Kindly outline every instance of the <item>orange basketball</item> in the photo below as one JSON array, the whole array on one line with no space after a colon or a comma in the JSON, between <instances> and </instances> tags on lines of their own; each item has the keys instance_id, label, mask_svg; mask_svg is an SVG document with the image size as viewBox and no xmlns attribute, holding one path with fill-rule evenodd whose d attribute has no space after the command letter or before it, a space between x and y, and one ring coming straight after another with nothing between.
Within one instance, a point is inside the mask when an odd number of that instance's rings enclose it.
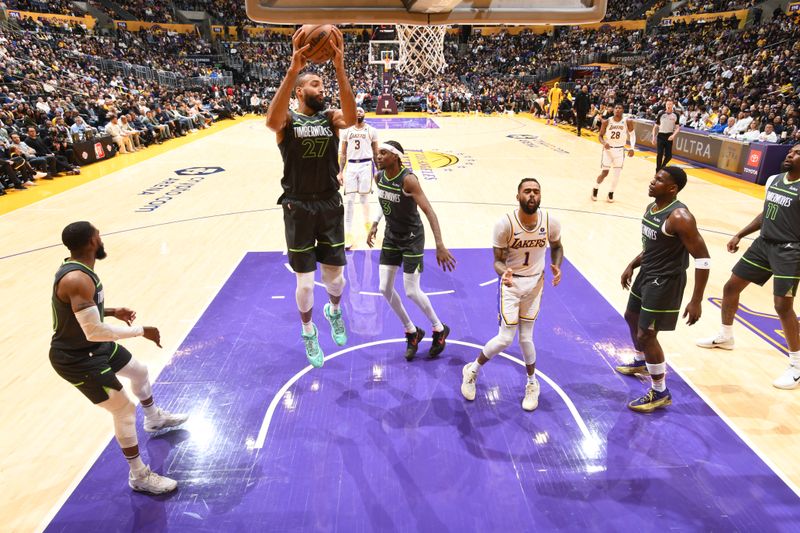
<instances>
[{"instance_id":1,"label":"orange basketball","mask_svg":"<svg viewBox=\"0 0 800 533\"><path fill-rule=\"evenodd\" d=\"M302 25L303 38L300 43L300 47L310 44L309 48L305 53L306 58L311 62L316 63L323 63L333 58L334 52L333 53L334 26L329 24L322 25Z\"/></svg>"}]
</instances>

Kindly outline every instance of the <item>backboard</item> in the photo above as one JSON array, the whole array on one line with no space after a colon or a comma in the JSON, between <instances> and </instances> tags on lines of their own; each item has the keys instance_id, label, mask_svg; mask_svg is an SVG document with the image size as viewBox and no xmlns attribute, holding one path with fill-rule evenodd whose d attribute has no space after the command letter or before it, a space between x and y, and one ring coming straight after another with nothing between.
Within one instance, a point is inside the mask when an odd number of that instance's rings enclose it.
<instances>
[{"instance_id":1,"label":"backboard","mask_svg":"<svg viewBox=\"0 0 800 533\"><path fill-rule=\"evenodd\" d=\"M598 22L605 16L607 0L245 0L247 13L253 21L277 24L345 24L352 23L377 24L450 25L455 24L478 25L515 24L519 25L536 24L578 24Z\"/></svg>"}]
</instances>

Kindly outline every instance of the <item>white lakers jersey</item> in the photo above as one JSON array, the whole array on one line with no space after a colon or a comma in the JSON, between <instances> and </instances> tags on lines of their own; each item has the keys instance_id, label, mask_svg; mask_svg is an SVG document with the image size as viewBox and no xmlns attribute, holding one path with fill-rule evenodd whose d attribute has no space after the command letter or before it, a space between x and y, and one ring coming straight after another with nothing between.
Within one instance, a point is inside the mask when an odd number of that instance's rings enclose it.
<instances>
[{"instance_id":1,"label":"white lakers jersey","mask_svg":"<svg viewBox=\"0 0 800 533\"><path fill-rule=\"evenodd\" d=\"M354 126L345 130L341 137L341 140L347 142L347 152L346 156L349 162L352 160L373 159L374 156L372 148L372 143L377 141L377 133L374 127L365 123L361 129Z\"/></svg>"},{"instance_id":2,"label":"white lakers jersey","mask_svg":"<svg viewBox=\"0 0 800 533\"><path fill-rule=\"evenodd\" d=\"M607 125L604 138L605 142L609 144L613 148L617 148L624 147L628 137L628 133L626 119L624 118L620 121L616 121L612 115L607 121Z\"/></svg>"},{"instance_id":3,"label":"white lakers jersey","mask_svg":"<svg viewBox=\"0 0 800 533\"><path fill-rule=\"evenodd\" d=\"M547 242L560 240L560 224L556 219L543 209L538 209L538 224L531 230L525 229L519 221L518 210L513 211L500 219L494 227L493 247L508 249L508 256L506 262L507 267L511 269L516 276L538 276L544 273Z\"/></svg>"}]
</instances>

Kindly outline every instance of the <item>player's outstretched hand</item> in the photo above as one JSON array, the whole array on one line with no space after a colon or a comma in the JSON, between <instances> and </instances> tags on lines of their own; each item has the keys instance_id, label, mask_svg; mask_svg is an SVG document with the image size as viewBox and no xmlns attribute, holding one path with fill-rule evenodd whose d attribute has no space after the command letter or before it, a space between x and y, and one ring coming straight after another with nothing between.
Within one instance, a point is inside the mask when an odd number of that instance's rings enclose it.
<instances>
[{"instance_id":1,"label":"player's outstretched hand","mask_svg":"<svg viewBox=\"0 0 800 533\"><path fill-rule=\"evenodd\" d=\"M153 342L160 348L162 347L160 343L160 332L156 327L146 326L143 329L143 336L147 339Z\"/></svg>"},{"instance_id":2,"label":"player's outstretched hand","mask_svg":"<svg viewBox=\"0 0 800 533\"><path fill-rule=\"evenodd\" d=\"M727 249L730 253L734 253L738 251L740 239L738 236L733 236L727 244Z\"/></svg>"},{"instance_id":3,"label":"player's outstretched hand","mask_svg":"<svg viewBox=\"0 0 800 533\"><path fill-rule=\"evenodd\" d=\"M690 301L687 306L683 314L683 319L688 317L687 322L688 325L692 325L696 323L700 318L702 313L701 304L700 302Z\"/></svg>"},{"instance_id":4,"label":"player's outstretched hand","mask_svg":"<svg viewBox=\"0 0 800 533\"><path fill-rule=\"evenodd\" d=\"M331 41L334 54L333 55L333 63L336 68L344 68L344 41L342 33L335 25L333 28Z\"/></svg>"},{"instance_id":5,"label":"player's outstretched hand","mask_svg":"<svg viewBox=\"0 0 800 533\"><path fill-rule=\"evenodd\" d=\"M367 243L370 248L374 247L375 240L376 234L377 236L378 224L374 222L367 236Z\"/></svg>"},{"instance_id":6,"label":"player's outstretched hand","mask_svg":"<svg viewBox=\"0 0 800 533\"><path fill-rule=\"evenodd\" d=\"M436 253L437 262L441 268L445 271L454 271L456 264L456 260L452 255L447 248L443 246L437 246Z\"/></svg>"},{"instance_id":7,"label":"player's outstretched hand","mask_svg":"<svg viewBox=\"0 0 800 533\"><path fill-rule=\"evenodd\" d=\"M507 269L503 274L501 277L501 283L506 286L508 287L512 287L513 285L513 270L509 268L507 268Z\"/></svg>"},{"instance_id":8,"label":"player's outstretched hand","mask_svg":"<svg viewBox=\"0 0 800 533\"><path fill-rule=\"evenodd\" d=\"M552 285L556 286L560 283L561 279L561 270L559 266L554 264L550 265L553 276Z\"/></svg>"},{"instance_id":9,"label":"player's outstretched hand","mask_svg":"<svg viewBox=\"0 0 800 533\"><path fill-rule=\"evenodd\" d=\"M115 308L113 316L119 320L123 321L129 326L133 323L136 317L136 313L132 310L127 308L121 307L123 308Z\"/></svg>"},{"instance_id":10,"label":"player's outstretched hand","mask_svg":"<svg viewBox=\"0 0 800 533\"><path fill-rule=\"evenodd\" d=\"M621 284L623 289L628 290L630 286L633 275L633 269L629 264L624 271L621 277Z\"/></svg>"},{"instance_id":11,"label":"player's outstretched hand","mask_svg":"<svg viewBox=\"0 0 800 533\"><path fill-rule=\"evenodd\" d=\"M304 33L302 28L299 28L294 34L292 38L293 52L291 61L290 70L300 71L307 63L307 58L305 54L311 45L307 44L301 47L300 44L302 42Z\"/></svg>"}]
</instances>

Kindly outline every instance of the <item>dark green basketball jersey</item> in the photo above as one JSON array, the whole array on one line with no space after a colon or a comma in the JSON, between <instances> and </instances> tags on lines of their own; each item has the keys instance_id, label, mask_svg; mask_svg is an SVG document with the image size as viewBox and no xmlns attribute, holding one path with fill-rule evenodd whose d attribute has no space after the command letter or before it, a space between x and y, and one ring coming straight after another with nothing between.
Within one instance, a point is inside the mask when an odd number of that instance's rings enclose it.
<instances>
[{"instance_id":1,"label":"dark green basketball jersey","mask_svg":"<svg viewBox=\"0 0 800 533\"><path fill-rule=\"evenodd\" d=\"M404 178L412 172L407 167L401 167L399 174L391 178L387 177L385 171L379 171L377 183L379 202L386 219L386 234L398 238L407 238L411 232L419 235L424 229L418 211L416 201L411 197L403 193Z\"/></svg>"},{"instance_id":2,"label":"dark green basketball jersey","mask_svg":"<svg viewBox=\"0 0 800 533\"><path fill-rule=\"evenodd\" d=\"M797 198L800 193L800 180L789 182L787 173L782 173L769 178L766 184L766 194L761 231L761 236L766 239L782 243L795 242L800 242L800 203Z\"/></svg>"},{"instance_id":3,"label":"dark green basketball jersey","mask_svg":"<svg viewBox=\"0 0 800 533\"><path fill-rule=\"evenodd\" d=\"M281 182L285 197L297 199L326 199L339 188L337 177L339 170L338 156L339 148L339 140L332 123L324 111L311 116L290 111L292 121L284 130L284 137L279 147L284 163L284 172Z\"/></svg>"},{"instance_id":4,"label":"dark green basketball jersey","mask_svg":"<svg viewBox=\"0 0 800 533\"><path fill-rule=\"evenodd\" d=\"M654 276L673 276L679 274L687 269L689 265L689 253L678 236L666 233L664 226L667 219L674 210L687 207L677 199L661 210L656 210L655 202L649 205L642 219L642 232L643 252L641 264L641 272L649 277Z\"/></svg>"},{"instance_id":5,"label":"dark green basketball jersey","mask_svg":"<svg viewBox=\"0 0 800 533\"><path fill-rule=\"evenodd\" d=\"M95 285L93 300L97 306L102 321L104 314L104 296L102 283L96 273L87 266L75 261L65 260L56 273L53 285L52 295L53 335L51 342L51 347L66 350L72 350L91 349L99 343L88 341L69 303L62 302L56 295L56 289L60 280L67 274L73 271L80 271L86 273L93 281Z\"/></svg>"}]
</instances>

